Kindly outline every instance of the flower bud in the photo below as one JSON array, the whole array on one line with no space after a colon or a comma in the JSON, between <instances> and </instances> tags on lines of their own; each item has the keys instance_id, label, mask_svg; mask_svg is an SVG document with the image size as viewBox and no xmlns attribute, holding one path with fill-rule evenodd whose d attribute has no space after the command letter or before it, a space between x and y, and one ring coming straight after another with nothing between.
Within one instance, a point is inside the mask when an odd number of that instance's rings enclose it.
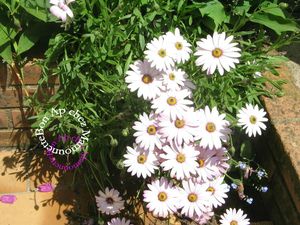
<instances>
[{"instance_id":1,"label":"flower bud","mask_svg":"<svg viewBox=\"0 0 300 225\"><path fill-rule=\"evenodd\" d=\"M287 4L289 3L281 2L279 5L280 8L284 9L288 8L289 5Z\"/></svg>"},{"instance_id":2,"label":"flower bud","mask_svg":"<svg viewBox=\"0 0 300 225\"><path fill-rule=\"evenodd\" d=\"M126 137L129 135L129 130L130 129L126 128L122 130L122 134L125 138Z\"/></svg>"},{"instance_id":3,"label":"flower bud","mask_svg":"<svg viewBox=\"0 0 300 225\"><path fill-rule=\"evenodd\" d=\"M110 144L113 148L114 147L118 146L118 140L114 138L111 138Z\"/></svg>"}]
</instances>

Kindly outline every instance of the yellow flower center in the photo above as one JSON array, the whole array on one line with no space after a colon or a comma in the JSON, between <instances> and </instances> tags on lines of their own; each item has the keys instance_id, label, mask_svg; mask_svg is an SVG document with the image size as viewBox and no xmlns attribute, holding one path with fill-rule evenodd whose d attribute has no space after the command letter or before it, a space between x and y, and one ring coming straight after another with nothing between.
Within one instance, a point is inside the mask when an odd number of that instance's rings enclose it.
<instances>
[{"instance_id":1,"label":"yellow flower center","mask_svg":"<svg viewBox=\"0 0 300 225\"><path fill-rule=\"evenodd\" d=\"M106 203L110 205L111 205L115 202L114 201L111 197L107 197L109 198L106 198Z\"/></svg>"},{"instance_id":2,"label":"yellow flower center","mask_svg":"<svg viewBox=\"0 0 300 225\"><path fill-rule=\"evenodd\" d=\"M147 156L145 155L139 155L137 158L137 162L140 164L144 164L146 162L147 158Z\"/></svg>"},{"instance_id":3,"label":"yellow flower center","mask_svg":"<svg viewBox=\"0 0 300 225\"><path fill-rule=\"evenodd\" d=\"M176 128L180 128L184 127L185 123L185 121L183 120L176 119L175 122L175 126Z\"/></svg>"},{"instance_id":4,"label":"yellow flower center","mask_svg":"<svg viewBox=\"0 0 300 225\"><path fill-rule=\"evenodd\" d=\"M158 55L163 58L166 56L166 50L165 49L161 49L158 51Z\"/></svg>"},{"instance_id":5,"label":"yellow flower center","mask_svg":"<svg viewBox=\"0 0 300 225\"><path fill-rule=\"evenodd\" d=\"M214 193L215 191L216 190L212 187L208 187L206 190L207 192L211 192Z\"/></svg>"},{"instance_id":6,"label":"yellow flower center","mask_svg":"<svg viewBox=\"0 0 300 225\"><path fill-rule=\"evenodd\" d=\"M196 194L192 193L191 192L188 196L188 200L191 202L196 202L198 198Z\"/></svg>"},{"instance_id":7,"label":"yellow flower center","mask_svg":"<svg viewBox=\"0 0 300 225\"><path fill-rule=\"evenodd\" d=\"M185 155L181 153L177 154L176 158L177 162L181 163L185 162Z\"/></svg>"},{"instance_id":8,"label":"yellow flower center","mask_svg":"<svg viewBox=\"0 0 300 225\"><path fill-rule=\"evenodd\" d=\"M154 125L150 125L149 127L148 125L147 132L147 133L151 135L155 135L156 133L156 127Z\"/></svg>"},{"instance_id":9,"label":"yellow flower center","mask_svg":"<svg viewBox=\"0 0 300 225\"><path fill-rule=\"evenodd\" d=\"M176 104L177 103L177 99L174 97L170 97L167 99L167 103L172 106Z\"/></svg>"},{"instance_id":10,"label":"yellow flower center","mask_svg":"<svg viewBox=\"0 0 300 225\"><path fill-rule=\"evenodd\" d=\"M238 225L238 222L234 220L233 219L230 223L230 225Z\"/></svg>"},{"instance_id":11,"label":"yellow flower center","mask_svg":"<svg viewBox=\"0 0 300 225\"><path fill-rule=\"evenodd\" d=\"M143 83L148 84L152 82L153 80L153 79L150 75L146 74L144 75L143 75L142 79Z\"/></svg>"},{"instance_id":12,"label":"yellow flower center","mask_svg":"<svg viewBox=\"0 0 300 225\"><path fill-rule=\"evenodd\" d=\"M204 160L203 159L199 159L198 161L199 167L204 167Z\"/></svg>"},{"instance_id":13,"label":"yellow flower center","mask_svg":"<svg viewBox=\"0 0 300 225\"><path fill-rule=\"evenodd\" d=\"M169 76L170 81L171 80L175 80L175 74L174 73L170 73Z\"/></svg>"},{"instance_id":14,"label":"yellow flower center","mask_svg":"<svg viewBox=\"0 0 300 225\"><path fill-rule=\"evenodd\" d=\"M163 202L167 200L167 194L164 192L159 192L158 196L158 200Z\"/></svg>"},{"instance_id":15,"label":"yellow flower center","mask_svg":"<svg viewBox=\"0 0 300 225\"><path fill-rule=\"evenodd\" d=\"M222 56L223 52L220 48L216 48L212 51L212 55L216 58L218 58Z\"/></svg>"},{"instance_id":16,"label":"yellow flower center","mask_svg":"<svg viewBox=\"0 0 300 225\"><path fill-rule=\"evenodd\" d=\"M214 123L210 122L209 121L206 125L206 130L211 133L215 131L216 129L216 127Z\"/></svg>"},{"instance_id":17,"label":"yellow flower center","mask_svg":"<svg viewBox=\"0 0 300 225\"><path fill-rule=\"evenodd\" d=\"M175 44L175 48L178 50L182 50L183 46L181 42L176 42Z\"/></svg>"},{"instance_id":18,"label":"yellow flower center","mask_svg":"<svg viewBox=\"0 0 300 225\"><path fill-rule=\"evenodd\" d=\"M251 124L256 124L257 120L255 116L251 115L249 119Z\"/></svg>"}]
</instances>

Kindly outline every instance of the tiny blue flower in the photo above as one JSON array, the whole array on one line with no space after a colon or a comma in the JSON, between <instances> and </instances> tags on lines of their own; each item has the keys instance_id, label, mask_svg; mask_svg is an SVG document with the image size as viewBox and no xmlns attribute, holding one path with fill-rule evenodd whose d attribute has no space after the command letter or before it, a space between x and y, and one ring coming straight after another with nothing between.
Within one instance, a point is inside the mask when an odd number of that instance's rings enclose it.
<instances>
[{"instance_id":1,"label":"tiny blue flower","mask_svg":"<svg viewBox=\"0 0 300 225\"><path fill-rule=\"evenodd\" d=\"M231 186L233 189L237 189L237 185L234 183L232 183Z\"/></svg>"},{"instance_id":2,"label":"tiny blue flower","mask_svg":"<svg viewBox=\"0 0 300 225\"><path fill-rule=\"evenodd\" d=\"M251 205L253 202L253 198L248 198L247 197L246 202Z\"/></svg>"},{"instance_id":3,"label":"tiny blue flower","mask_svg":"<svg viewBox=\"0 0 300 225\"><path fill-rule=\"evenodd\" d=\"M242 162L239 162L239 165L240 169L245 170L247 166L246 163Z\"/></svg>"},{"instance_id":4,"label":"tiny blue flower","mask_svg":"<svg viewBox=\"0 0 300 225\"><path fill-rule=\"evenodd\" d=\"M256 172L258 173L257 174L258 178L260 178L260 179L265 175L264 171L260 170Z\"/></svg>"},{"instance_id":5,"label":"tiny blue flower","mask_svg":"<svg viewBox=\"0 0 300 225\"><path fill-rule=\"evenodd\" d=\"M266 192L268 191L268 187L266 186L265 186L261 188L261 191L265 193Z\"/></svg>"}]
</instances>

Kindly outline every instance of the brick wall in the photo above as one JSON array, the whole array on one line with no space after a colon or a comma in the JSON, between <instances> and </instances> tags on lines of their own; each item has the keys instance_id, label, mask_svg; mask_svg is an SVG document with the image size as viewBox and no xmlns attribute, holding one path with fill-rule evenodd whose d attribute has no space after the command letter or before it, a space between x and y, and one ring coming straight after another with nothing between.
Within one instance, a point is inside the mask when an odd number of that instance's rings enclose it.
<instances>
[{"instance_id":1,"label":"brick wall","mask_svg":"<svg viewBox=\"0 0 300 225\"><path fill-rule=\"evenodd\" d=\"M43 155L43 151L37 152L28 149L32 134L30 128L29 116L33 115L33 111L26 106L25 92L21 87L16 77L8 67L3 62L0 66L0 196L7 194L14 194L18 199L12 204L5 204L0 201L0 225L39 225L52 224L54 225L67 224L68 220L64 212L72 209L76 196L70 186L73 176L72 172L65 173L63 174L52 166ZM37 90L37 83L41 74L41 69L36 65L29 63L24 68L24 83L30 96ZM57 186L53 192L45 193L37 192L37 185L49 182ZM51 94L58 85L57 80L53 80L53 88L40 90L39 93L44 93Z\"/></svg>"},{"instance_id":2,"label":"brick wall","mask_svg":"<svg viewBox=\"0 0 300 225\"><path fill-rule=\"evenodd\" d=\"M299 150L300 142L300 89L294 84L291 67L295 65L293 62L289 62L280 68L280 76L276 79L284 79L288 82L284 87L285 96L279 98L271 99L265 98L264 102L271 121L268 125L268 129L262 137L256 142L255 146L260 162L266 169L269 173L270 191L265 195L265 201L273 221L275 225L295 225L300 224L300 154Z\"/></svg>"}]
</instances>

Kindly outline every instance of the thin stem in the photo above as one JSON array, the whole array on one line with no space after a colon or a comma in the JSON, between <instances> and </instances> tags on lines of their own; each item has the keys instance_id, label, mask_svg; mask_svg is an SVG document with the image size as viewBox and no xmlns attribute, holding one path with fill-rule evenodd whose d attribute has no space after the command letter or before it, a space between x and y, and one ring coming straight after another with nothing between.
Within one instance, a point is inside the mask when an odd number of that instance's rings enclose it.
<instances>
[{"instance_id":1,"label":"thin stem","mask_svg":"<svg viewBox=\"0 0 300 225\"><path fill-rule=\"evenodd\" d=\"M25 94L28 98L29 96L29 94L25 86L20 74L19 70L14 62L10 65L10 66L13 71L17 77L19 82L20 83L21 83L23 90L24 88Z\"/></svg>"}]
</instances>

